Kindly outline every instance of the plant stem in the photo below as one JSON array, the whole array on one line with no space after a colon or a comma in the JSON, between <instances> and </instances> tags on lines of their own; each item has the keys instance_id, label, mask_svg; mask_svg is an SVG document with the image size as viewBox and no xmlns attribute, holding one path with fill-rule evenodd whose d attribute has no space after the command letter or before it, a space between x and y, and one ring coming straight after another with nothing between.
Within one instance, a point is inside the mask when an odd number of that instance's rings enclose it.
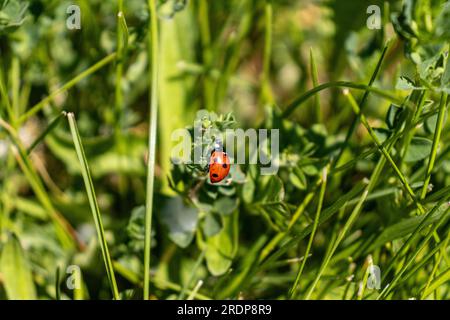
<instances>
[{"instance_id":1,"label":"plant stem","mask_svg":"<svg viewBox=\"0 0 450 320\"><path fill-rule=\"evenodd\" d=\"M149 131L148 137L149 141L147 172L146 199L145 222L144 266L144 299L149 299L150 272L151 242L152 216L154 177L154 171L156 155L156 145L158 106L158 80L159 58L158 35L158 25L156 7L156 0L148 0L149 12L149 40L148 56L151 61L149 65L151 69L151 85L150 108Z\"/></svg>"}]
</instances>

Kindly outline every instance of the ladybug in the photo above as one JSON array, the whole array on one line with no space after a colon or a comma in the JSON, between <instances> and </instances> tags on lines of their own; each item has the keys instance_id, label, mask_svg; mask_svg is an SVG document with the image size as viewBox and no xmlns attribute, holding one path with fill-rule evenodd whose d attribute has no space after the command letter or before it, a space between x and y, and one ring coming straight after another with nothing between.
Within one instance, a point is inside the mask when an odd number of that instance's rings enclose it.
<instances>
[{"instance_id":1,"label":"ladybug","mask_svg":"<svg viewBox=\"0 0 450 320\"><path fill-rule=\"evenodd\" d=\"M230 170L230 161L228 156L226 152L214 150L210 156L209 169L209 173L210 179L212 183L217 183L223 180L228 174Z\"/></svg>"}]
</instances>

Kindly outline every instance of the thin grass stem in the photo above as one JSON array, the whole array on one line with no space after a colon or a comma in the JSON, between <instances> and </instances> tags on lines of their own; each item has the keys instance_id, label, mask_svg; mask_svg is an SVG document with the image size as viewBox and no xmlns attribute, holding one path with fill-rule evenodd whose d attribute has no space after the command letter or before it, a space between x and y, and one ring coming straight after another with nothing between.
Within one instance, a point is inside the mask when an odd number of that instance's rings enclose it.
<instances>
[{"instance_id":1,"label":"thin grass stem","mask_svg":"<svg viewBox=\"0 0 450 320\"><path fill-rule=\"evenodd\" d=\"M148 56L151 61L150 68L151 80L150 110L149 129L148 140L149 138L148 149L147 180L146 189L145 230L144 257L144 299L149 299L150 272L151 244L152 216L154 179L156 155L156 151L158 106L158 85L159 63L159 49L158 24L156 6L156 0L148 0L149 14L150 17L149 22Z\"/></svg>"},{"instance_id":2,"label":"thin grass stem","mask_svg":"<svg viewBox=\"0 0 450 320\"><path fill-rule=\"evenodd\" d=\"M113 267L106 239L101 216L90 172L84 150L73 113L68 113L67 116L77 156L81 166L81 170L89 202L95 225L100 246L112 293L115 300L119 300L119 292L118 290Z\"/></svg>"}]
</instances>

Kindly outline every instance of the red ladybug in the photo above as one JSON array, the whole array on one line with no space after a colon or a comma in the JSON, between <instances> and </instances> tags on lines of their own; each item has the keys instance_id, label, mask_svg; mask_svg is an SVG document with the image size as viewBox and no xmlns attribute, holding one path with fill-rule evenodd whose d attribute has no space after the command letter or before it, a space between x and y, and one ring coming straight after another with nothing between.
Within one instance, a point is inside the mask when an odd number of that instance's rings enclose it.
<instances>
[{"instance_id":1,"label":"red ladybug","mask_svg":"<svg viewBox=\"0 0 450 320\"><path fill-rule=\"evenodd\" d=\"M217 183L223 180L228 174L230 170L230 161L228 156L225 152L221 151L213 151L210 157L209 169L209 173L210 179L212 183Z\"/></svg>"}]
</instances>

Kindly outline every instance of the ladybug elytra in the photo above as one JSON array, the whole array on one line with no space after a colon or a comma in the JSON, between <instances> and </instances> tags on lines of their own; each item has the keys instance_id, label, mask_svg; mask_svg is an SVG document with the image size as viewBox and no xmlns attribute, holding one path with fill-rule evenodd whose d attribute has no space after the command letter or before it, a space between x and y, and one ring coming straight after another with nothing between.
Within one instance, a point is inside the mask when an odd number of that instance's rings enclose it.
<instances>
[{"instance_id":1,"label":"ladybug elytra","mask_svg":"<svg viewBox=\"0 0 450 320\"><path fill-rule=\"evenodd\" d=\"M230 170L230 161L228 156L226 152L220 151L213 151L210 157L209 169L209 173L210 179L212 183L217 183L223 180L228 174Z\"/></svg>"}]
</instances>

